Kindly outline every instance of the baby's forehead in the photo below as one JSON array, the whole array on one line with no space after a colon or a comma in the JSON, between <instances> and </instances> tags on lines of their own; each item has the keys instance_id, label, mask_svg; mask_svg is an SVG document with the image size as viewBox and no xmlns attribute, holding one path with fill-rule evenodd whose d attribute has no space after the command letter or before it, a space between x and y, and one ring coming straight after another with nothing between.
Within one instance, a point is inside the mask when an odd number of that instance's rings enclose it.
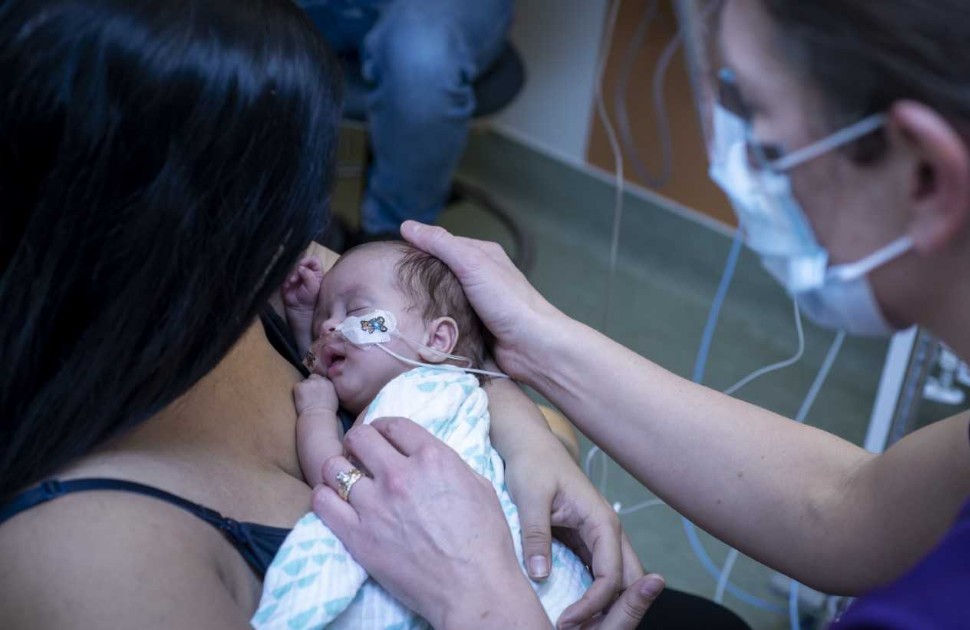
<instances>
[{"instance_id":1,"label":"baby's forehead","mask_svg":"<svg viewBox=\"0 0 970 630\"><path fill-rule=\"evenodd\" d=\"M324 276L324 281L330 280L332 284L343 284L356 281L365 284L395 277L397 273L397 267L403 255L398 249L382 244L374 243L351 251L340 257L334 265Z\"/></svg>"},{"instance_id":2,"label":"baby's forehead","mask_svg":"<svg viewBox=\"0 0 970 630\"><path fill-rule=\"evenodd\" d=\"M335 270L347 266L358 266L368 264L395 265L405 253L395 243L383 242L375 242L357 246L339 257L334 266Z\"/></svg>"},{"instance_id":3,"label":"baby's forehead","mask_svg":"<svg viewBox=\"0 0 970 630\"><path fill-rule=\"evenodd\" d=\"M400 291L400 284L397 280L398 264L404 254L390 243L374 243L352 250L340 258L330 270L324 275L322 289L319 296L318 309L325 301L334 299L341 294L356 290L375 289Z\"/></svg>"}]
</instances>

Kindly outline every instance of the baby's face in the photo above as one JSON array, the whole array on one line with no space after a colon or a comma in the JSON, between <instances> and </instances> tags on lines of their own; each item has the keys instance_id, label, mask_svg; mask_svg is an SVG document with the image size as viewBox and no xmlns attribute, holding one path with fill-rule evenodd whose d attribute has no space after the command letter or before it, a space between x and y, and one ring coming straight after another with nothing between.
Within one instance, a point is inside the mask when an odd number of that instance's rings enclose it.
<instances>
[{"instance_id":1,"label":"baby's face","mask_svg":"<svg viewBox=\"0 0 970 630\"><path fill-rule=\"evenodd\" d=\"M398 289L396 267L401 254L391 248L379 247L353 252L341 259L338 265L324 275L314 316L312 349L317 359L314 371L327 377L332 381L341 404L350 412L358 414L390 380L408 370L410 366L392 357L375 346L357 347L332 331L349 316L362 316L375 309L390 311L396 318L398 331L417 342L425 342L427 328L419 313L409 307L409 299ZM394 337L385 345L396 353L411 359L417 359L417 352L401 339Z\"/></svg>"}]
</instances>

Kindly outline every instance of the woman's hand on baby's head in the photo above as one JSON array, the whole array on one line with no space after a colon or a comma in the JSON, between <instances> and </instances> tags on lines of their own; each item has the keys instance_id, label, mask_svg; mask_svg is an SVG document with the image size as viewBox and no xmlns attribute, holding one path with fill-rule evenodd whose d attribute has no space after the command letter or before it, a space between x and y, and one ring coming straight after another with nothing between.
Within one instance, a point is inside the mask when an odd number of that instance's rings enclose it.
<instances>
[{"instance_id":1,"label":"woman's hand on baby's head","mask_svg":"<svg viewBox=\"0 0 970 630\"><path fill-rule=\"evenodd\" d=\"M520 366L532 363L531 357L539 355L534 348L541 345L540 340L545 334L557 334L558 322L567 318L535 290L521 271L517 269L499 244L455 236L440 226L431 226L407 220L401 227L402 236L414 246L438 258L448 265L459 280L467 298L484 324L495 337L493 352L496 359L505 372L513 377L523 377Z\"/></svg>"},{"instance_id":2,"label":"woman's hand on baby's head","mask_svg":"<svg viewBox=\"0 0 970 630\"><path fill-rule=\"evenodd\" d=\"M311 374L307 379L294 385L294 402L298 414L302 414L306 411L314 409L324 410L337 413L339 402L332 382L326 378L317 374Z\"/></svg>"},{"instance_id":3,"label":"woman's hand on baby's head","mask_svg":"<svg viewBox=\"0 0 970 630\"><path fill-rule=\"evenodd\" d=\"M282 297L286 308L305 310L312 312L315 307L323 276L323 267L321 261L314 256L309 256L301 260L284 282L281 289Z\"/></svg>"}]
</instances>

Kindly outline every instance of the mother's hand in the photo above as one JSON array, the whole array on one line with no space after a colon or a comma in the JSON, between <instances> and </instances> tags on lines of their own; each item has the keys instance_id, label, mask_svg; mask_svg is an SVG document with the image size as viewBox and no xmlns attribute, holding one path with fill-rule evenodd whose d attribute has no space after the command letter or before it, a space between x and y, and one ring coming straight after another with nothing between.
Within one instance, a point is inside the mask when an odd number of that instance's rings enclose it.
<instances>
[{"instance_id":1,"label":"mother's hand","mask_svg":"<svg viewBox=\"0 0 970 630\"><path fill-rule=\"evenodd\" d=\"M543 557L549 567L551 528L556 528L556 536L576 552L593 573L594 581L583 597L563 612L559 622L579 624L597 616L610 607L619 592L632 586L644 573L640 562L622 529L616 513L573 461L557 439L546 429L547 439L529 439L529 447L512 450L506 456L506 483L518 510L522 531L523 556L527 559ZM536 571L529 571L537 578Z\"/></svg>"},{"instance_id":2,"label":"mother's hand","mask_svg":"<svg viewBox=\"0 0 970 630\"><path fill-rule=\"evenodd\" d=\"M345 449L371 474L353 484L347 503L335 493L337 474L353 467L345 457L334 457L324 464L323 477L328 486L318 487L314 494L314 510L341 540L353 556L382 586L438 629L454 627L548 627L544 611L519 567L504 514L491 484L476 473L442 442L408 419L393 418L354 428L345 436Z\"/></svg>"},{"instance_id":3,"label":"mother's hand","mask_svg":"<svg viewBox=\"0 0 970 630\"><path fill-rule=\"evenodd\" d=\"M489 482L472 471L452 450L409 419L383 419L348 432L345 442L347 449L371 475L355 482L346 503L335 492L337 474L353 467L343 456L329 459L322 474L327 484L314 490L314 510L347 546L354 558L388 591L440 630L447 628L527 628L548 627L548 621L515 556L509 530L494 490ZM662 587L653 576L647 576L625 591L602 620L602 629L632 630Z\"/></svg>"}]
</instances>

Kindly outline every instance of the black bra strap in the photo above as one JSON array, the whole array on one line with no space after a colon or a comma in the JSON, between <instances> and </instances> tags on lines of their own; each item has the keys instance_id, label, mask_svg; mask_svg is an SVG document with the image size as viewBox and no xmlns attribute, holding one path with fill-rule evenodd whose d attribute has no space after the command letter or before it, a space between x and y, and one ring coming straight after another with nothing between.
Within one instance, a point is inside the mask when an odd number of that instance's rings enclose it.
<instances>
[{"instance_id":1,"label":"black bra strap","mask_svg":"<svg viewBox=\"0 0 970 630\"><path fill-rule=\"evenodd\" d=\"M146 496L166 502L182 509L201 519L218 530L237 550L258 576L262 577L290 530L289 529L242 522L226 517L216 511L155 487L123 480L103 478L85 478L62 481L48 480L19 494L9 503L0 508L0 524L29 509L70 493L90 491L122 491Z\"/></svg>"},{"instance_id":2,"label":"black bra strap","mask_svg":"<svg viewBox=\"0 0 970 630\"><path fill-rule=\"evenodd\" d=\"M169 503L189 512L220 530L234 543L247 543L245 532L239 522L223 516L216 511L154 487L124 480L101 478L86 478L65 481L49 480L19 494L9 503L0 509L0 524L22 512L67 494L78 492L112 490L133 493L152 497Z\"/></svg>"},{"instance_id":3,"label":"black bra strap","mask_svg":"<svg viewBox=\"0 0 970 630\"><path fill-rule=\"evenodd\" d=\"M301 372L304 377L309 376L309 371L303 363L303 357L298 350L292 334L287 324L271 306L267 305L262 311L260 316L267 338L276 351Z\"/></svg>"}]
</instances>

